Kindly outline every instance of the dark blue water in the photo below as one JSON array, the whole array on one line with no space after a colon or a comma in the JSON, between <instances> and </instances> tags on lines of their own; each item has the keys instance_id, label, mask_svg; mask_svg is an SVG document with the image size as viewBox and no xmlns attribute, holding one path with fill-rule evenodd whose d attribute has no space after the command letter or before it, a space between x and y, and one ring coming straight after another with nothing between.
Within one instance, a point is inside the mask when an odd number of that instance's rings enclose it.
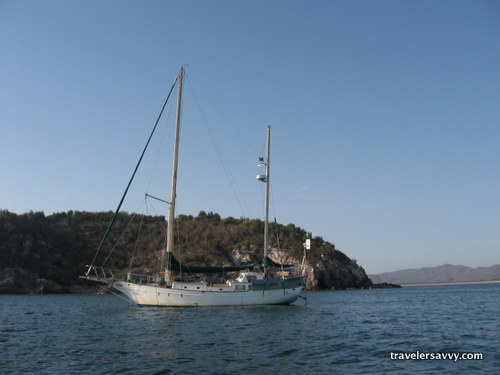
<instances>
[{"instance_id":1,"label":"dark blue water","mask_svg":"<svg viewBox=\"0 0 500 375\"><path fill-rule=\"evenodd\" d=\"M411 287L401 289L321 292L308 292L308 306L301 301L293 306L185 308L137 308L112 295L99 296L90 295L0 296L0 374L227 374L231 373L288 374L500 374L500 284L471 285ZM390 352L482 352L484 360L433 360L391 360Z\"/></svg>"}]
</instances>

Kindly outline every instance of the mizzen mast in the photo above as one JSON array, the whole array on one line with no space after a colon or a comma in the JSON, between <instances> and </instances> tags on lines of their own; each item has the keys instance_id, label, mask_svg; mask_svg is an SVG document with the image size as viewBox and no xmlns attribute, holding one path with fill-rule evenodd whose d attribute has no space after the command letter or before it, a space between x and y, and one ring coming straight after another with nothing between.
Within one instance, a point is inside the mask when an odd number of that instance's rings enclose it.
<instances>
[{"instance_id":1,"label":"mizzen mast","mask_svg":"<svg viewBox=\"0 0 500 375\"><path fill-rule=\"evenodd\" d=\"M264 246L263 250L264 254L264 262L264 271L267 276L267 255L269 239L269 206L270 186L269 182L270 178L270 139L271 127L269 124L267 127L267 134L266 159L260 157L260 164L257 166L265 167L265 175L257 175L257 179L265 183L266 184L265 201L265 214L264 237Z\"/></svg>"}]
</instances>

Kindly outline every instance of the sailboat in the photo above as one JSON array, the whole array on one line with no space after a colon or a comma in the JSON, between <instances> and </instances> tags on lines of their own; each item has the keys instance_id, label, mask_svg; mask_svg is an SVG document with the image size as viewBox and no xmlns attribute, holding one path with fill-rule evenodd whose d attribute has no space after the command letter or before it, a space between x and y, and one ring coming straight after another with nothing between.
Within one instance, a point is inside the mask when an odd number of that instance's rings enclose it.
<instances>
[{"instance_id":1,"label":"sailboat","mask_svg":"<svg viewBox=\"0 0 500 375\"><path fill-rule=\"evenodd\" d=\"M266 158L259 158L259 166L265 168L265 173L257 175L257 179L266 184L265 203L264 247L263 265L257 268L249 265L224 267L220 269L203 267L189 267L190 272L239 272L236 278L217 283L201 280L193 281L175 275L183 272L184 268L175 258L173 254L174 246L174 228L177 176L181 115L184 68L181 68L176 79L178 89L175 138L174 145L172 175L166 243L164 255L164 271L155 277L128 273L125 280L115 279L112 272L101 267L90 265L82 278L111 285L126 296L135 304L141 306L226 306L259 305L290 304L296 301L303 291L305 285L304 276L284 271L283 265L276 264L267 257L269 238L269 199L270 165L270 143L271 127L267 126L267 143Z\"/></svg>"}]
</instances>

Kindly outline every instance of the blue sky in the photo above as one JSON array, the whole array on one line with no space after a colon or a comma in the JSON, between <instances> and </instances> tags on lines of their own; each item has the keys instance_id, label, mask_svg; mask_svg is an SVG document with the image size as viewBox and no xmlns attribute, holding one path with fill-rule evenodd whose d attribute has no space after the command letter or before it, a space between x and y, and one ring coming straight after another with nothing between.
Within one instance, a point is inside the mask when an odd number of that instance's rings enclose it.
<instances>
[{"instance_id":1,"label":"blue sky","mask_svg":"<svg viewBox=\"0 0 500 375\"><path fill-rule=\"evenodd\" d=\"M484 266L500 263L500 3L496 1L60 1L0 0L0 208L15 212L84 210L93 211L114 210L179 67L186 64L187 75L180 166L178 212L195 215L201 210L218 212L223 216L262 217L262 187L255 180L257 155L264 152L266 125L272 124L272 214L282 224L294 223L331 242L361 264L369 274L445 263ZM150 178L153 171L169 172L172 126L166 121L144 162L157 167L145 167L124 207L130 212L139 208L147 185L151 194L168 198L168 176ZM223 159L236 187L232 187L219 159ZM222 157L218 155L208 135L212 134ZM165 151L158 151L160 143L168 144ZM164 214L161 204L156 212Z\"/></svg>"}]
</instances>

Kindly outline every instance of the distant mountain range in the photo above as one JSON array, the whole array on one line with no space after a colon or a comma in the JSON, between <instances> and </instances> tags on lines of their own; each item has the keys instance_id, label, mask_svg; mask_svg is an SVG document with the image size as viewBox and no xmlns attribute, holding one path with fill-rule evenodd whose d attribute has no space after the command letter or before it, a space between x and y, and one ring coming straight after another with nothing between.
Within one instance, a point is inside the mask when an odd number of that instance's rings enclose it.
<instances>
[{"instance_id":1,"label":"distant mountain range","mask_svg":"<svg viewBox=\"0 0 500 375\"><path fill-rule=\"evenodd\" d=\"M372 275L368 275L371 280L375 283L380 283L384 282L396 284L415 284L426 283L430 284L435 283L474 282L481 281L495 281L500 280L500 264L495 265L488 267L481 267L473 268L465 266L445 264L434 267L428 267L416 269L408 269Z\"/></svg>"}]
</instances>

